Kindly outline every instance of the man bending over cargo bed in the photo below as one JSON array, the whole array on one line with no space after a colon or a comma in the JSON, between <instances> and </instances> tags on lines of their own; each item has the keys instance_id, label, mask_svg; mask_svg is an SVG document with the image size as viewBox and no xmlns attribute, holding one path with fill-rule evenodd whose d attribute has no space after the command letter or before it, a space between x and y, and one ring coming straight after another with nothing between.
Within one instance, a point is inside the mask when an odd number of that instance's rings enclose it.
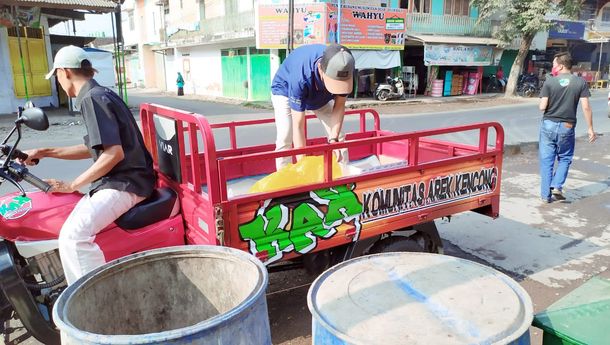
<instances>
[{"instance_id":1,"label":"man bending over cargo bed","mask_svg":"<svg viewBox=\"0 0 610 345\"><path fill-rule=\"evenodd\" d=\"M277 133L276 144L276 151L288 149L292 147L299 148L306 146L305 127L305 111L309 110L313 111L323 125L328 137L328 143L343 141L345 136L341 131L344 117L346 100L353 88L353 73L355 66L355 62L351 52L348 48L340 45L331 45L313 44L299 47L292 52L281 65L273 80L271 88ZM292 162L292 157L281 157L276 160L276 166L278 170ZM347 159L347 149L336 150L337 159L341 163L345 163Z\"/></svg>"}]
</instances>

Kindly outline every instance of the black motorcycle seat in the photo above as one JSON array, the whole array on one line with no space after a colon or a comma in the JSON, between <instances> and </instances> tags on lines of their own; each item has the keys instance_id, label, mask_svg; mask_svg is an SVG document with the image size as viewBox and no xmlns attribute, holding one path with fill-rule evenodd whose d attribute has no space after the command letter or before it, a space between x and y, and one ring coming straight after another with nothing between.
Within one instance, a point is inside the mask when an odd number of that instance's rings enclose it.
<instances>
[{"instance_id":1,"label":"black motorcycle seat","mask_svg":"<svg viewBox=\"0 0 610 345\"><path fill-rule=\"evenodd\" d=\"M176 192L170 188L165 187L155 189L150 197L137 204L117 219L114 223L121 228L127 230L132 230L142 228L165 219L172 217L178 213L179 207L178 198Z\"/></svg>"}]
</instances>

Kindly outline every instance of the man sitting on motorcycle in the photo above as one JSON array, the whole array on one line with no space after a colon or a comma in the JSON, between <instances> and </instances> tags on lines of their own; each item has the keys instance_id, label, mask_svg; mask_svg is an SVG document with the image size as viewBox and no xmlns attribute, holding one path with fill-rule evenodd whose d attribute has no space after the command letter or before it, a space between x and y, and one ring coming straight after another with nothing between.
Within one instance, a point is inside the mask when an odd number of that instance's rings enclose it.
<instances>
[{"instance_id":1,"label":"man sitting on motorcycle","mask_svg":"<svg viewBox=\"0 0 610 345\"><path fill-rule=\"evenodd\" d=\"M83 144L69 147L39 148L25 152L29 155L25 163L29 165L34 164L34 160L48 157L68 160L93 159L94 164L73 181L46 180L52 186L51 193L73 193L90 184L90 191L83 196L65 222L59 234L59 251L67 282L71 284L90 271L105 263L104 255L98 245L94 242L96 234L138 203L151 195L155 187L156 179L151 157L145 147L144 142L132 113L118 95L109 89L99 85L93 78L95 71L84 49L68 45L57 52L52 71L45 77L48 79L55 75L62 88L69 97L77 97L76 104L80 109L87 131Z\"/></svg>"}]
</instances>

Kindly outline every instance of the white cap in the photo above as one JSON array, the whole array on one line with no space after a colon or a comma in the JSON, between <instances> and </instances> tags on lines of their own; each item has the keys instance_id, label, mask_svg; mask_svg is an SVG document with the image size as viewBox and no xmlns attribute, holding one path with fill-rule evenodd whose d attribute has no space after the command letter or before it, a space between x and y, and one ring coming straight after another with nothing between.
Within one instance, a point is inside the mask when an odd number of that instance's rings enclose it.
<instances>
[{"instance_id":1,"label":"white cap","mask_svg":"<svg viewBox=\"0 0 610 345\"><path fill-rule=\"evenodd\" d=\"M79 47L73 45L69 45L71 46L66 46L60 49L55 56L52 70L46 75L46 79L50 79L54 75L57 68L81 68L81 64L83 60L90 60L85 50Z\"/></svg>"}]
</instances>

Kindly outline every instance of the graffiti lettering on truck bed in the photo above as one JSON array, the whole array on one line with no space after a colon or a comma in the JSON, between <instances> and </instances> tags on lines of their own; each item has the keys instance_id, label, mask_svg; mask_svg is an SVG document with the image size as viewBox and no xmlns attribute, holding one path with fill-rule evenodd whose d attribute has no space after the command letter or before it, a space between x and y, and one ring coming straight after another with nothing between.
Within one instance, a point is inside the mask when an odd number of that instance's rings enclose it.
<instances>
[{"instance_id":1,"label":"graffiti lettering on truck bed","mask_svg":"<svg viewBox=\"0 0 610 345\"><path fill-rule=\"evenodd\" d=\"M487 166L468 171L414 179L405 178L403 184L395 177L374 179L356 184L342 185L331 188L312 191L303 195L265 200L256 211L254 219L238 226L241 239L248 242L249 251L267 264L281 260L286 253L306 254L316 249L320 241L330 238L342 232L356 242L371 223L385 222L390 218L427 209L494 192L497 186L498 170L496 166Z\"/></svg>"}]
</instances>

